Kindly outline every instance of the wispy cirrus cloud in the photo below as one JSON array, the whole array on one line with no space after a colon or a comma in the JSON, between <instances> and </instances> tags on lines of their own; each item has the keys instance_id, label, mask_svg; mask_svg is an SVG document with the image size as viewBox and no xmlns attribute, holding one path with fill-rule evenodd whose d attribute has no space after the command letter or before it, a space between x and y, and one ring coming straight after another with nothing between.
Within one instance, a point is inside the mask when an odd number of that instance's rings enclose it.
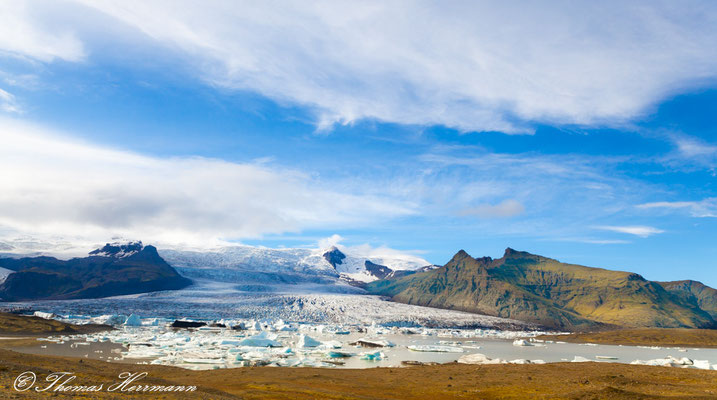
<instances>
[{"instance_id":1,"label":"wispy cirrus cloud","mask_svg":"<svg viewBox=\"0 0 717 400\"><path fill-rule=\"evenodd\" d=\"M6 2L0 22L0 50L44 61L59 59L78 62L94 52L101 55L104 43L111 42L118 31L134 47L159 46L179 56L170 62L211 85L255 92L284 104L297 104L312 110L319 128L369 119L407 124L444 125L466 131L500 131L508 133L530 133L534 122L589 125L620 124L644 113L650 106L679 91L712 82L717 76L717 7L711 2L585 2L534 4L452 2L448 5L434 2L274 2L109 1L71 1L60 7L46 3ZM80 13L103 19L101 27L75 18Z\"/></svg>"},{"instance_id":2,"label":"wispy cirrus cloud","mask_svg":"<svg viewBox=\"0 0 717 400\"><path fill-rule=\"evenodd\" d=\"M717 217L717 198L707 198L700 201L664 201L644 203L637 205L637 208L648 210L653 209L667 211L687 211L691 216L703 218L708 217Z\"/></svg>"},{"instance_id":3,"label":"wispy cirrus cloud","mask_svg":"<svg viewBox=\"0 0 717 400\"><path fill-rule=\"evenodd\" d=\"M597 226L596 229L609 231L628 234L644 238L660 233L664 233L664 230L649 226Z\"/></svg>"},{"instance_id":4,"label":"wispy cirrus cloud","mask_svg":"<svg viewBox=\"0 0 717 400\"><path fill-rule=\"evenodd\" d=\"M16 101L15 96L8 92L0 88L0 110L9 113L20 113L21 110L19 106Z\"/></svg>"},{"instance_id":5,"label":"wispy cirrus cloud","mask_svg":"<svg viewBox=\"0 0 717 400\"><path fill-rule=\"evenodd\" d=\"M60 4L45 3L41 5L25 1L9 1L0 3L0 54L49 62L58 59L73 62L83 61L86 55L83 43L75 34L75 28L65 20L64 22L54 21L55 18L60 19L68 16L67 9Z\"/></svg>"}]
</instances>

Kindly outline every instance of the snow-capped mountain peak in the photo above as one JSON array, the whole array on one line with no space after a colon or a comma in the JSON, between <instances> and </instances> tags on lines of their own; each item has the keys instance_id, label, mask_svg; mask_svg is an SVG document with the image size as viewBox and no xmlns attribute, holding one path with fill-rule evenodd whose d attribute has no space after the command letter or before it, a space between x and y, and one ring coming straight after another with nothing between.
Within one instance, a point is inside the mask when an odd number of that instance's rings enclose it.
<instances>
[{"instance_id":1,"label":"snow-capped mountain peak","mask_svg":"<svg viewBox=\"0 0 717 400\"><path fill-rule=\"evenodd\" d=\"M364 247L333 246L326 248L284 248L278 249L241 245L231 245L208 251L195 251L160 249L160 255L182 274L190 278L236 283L250 290L280 290L287 285L320 285L332 291L356 291L346 284L356 285L384 278L399 270L407 273L428 266L429 262L418 257L388 249L375 249Z\"/></svg>"},{"instance_id":2,"label":"snow-capped mountain peak","mask_svg":"<svg viewBox=\"0 0 717 400\"><path fill-rule=\"evenodd\" d=\"M327 251L323 253L324 259L335 268L337 265L342 264L344 259L346 258L346 255L341 252L336 246L331 246Z\"/></svg>"},{"instance_id":3,"label":"snow-capped mountain peak","mask_svg":"<svg viewBox=\"0 0 717 400\"><path fill-rule=\"evenodd\" d=\"M126 242L118 242L108 243L101 248L89 252L89 256L94 256L118 258L124 258L139 253L144 247L141 241L130 241Z\"/></svg>"}]
</instances>

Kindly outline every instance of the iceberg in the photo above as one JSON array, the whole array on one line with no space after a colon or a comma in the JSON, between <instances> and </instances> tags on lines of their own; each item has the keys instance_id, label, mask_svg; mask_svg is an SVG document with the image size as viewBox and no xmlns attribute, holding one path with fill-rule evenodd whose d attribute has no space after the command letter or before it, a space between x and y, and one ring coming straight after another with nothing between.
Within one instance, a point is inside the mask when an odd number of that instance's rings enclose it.
<instances>
[{"instance_id":1,"label":"iceberg","mask_svg":"<svg viewBox=\"0 0 717 400\"><path fill-rule=\"evenodd\" d=\"M571 362L577 363L580 362L591 362L593 361L589 359L581 356L575 356L573 360Z\"/></svg>"},{"instance_id":2,"label":"iceberg","mask_svg":"<svg viewBox=\"0 0 717 400\"><path fill-rule=\"evenodd\" d=\"M533 346L533 344L523 339L517 339L513 341L513 346L523 347L532 346Z\"/></svg>"},{"instance_id":3,"label":"iceberg","mask_svg":"<svg viewBox=\"0 0 717 400\"><path fill-rule=\"evenodd\" d=\"M282 344L276 341L277 336L266 332L261 333L247 338L237 343L241 346L256 347L282 347Z\"/></svg>"},{"instance_id":4,"label":"iceberg","mask_svg":"<svg viewBox=\"0 0 717 400\"><path fill-rule=\"evenodd\" d=\"M374 347L378 348L383 347L393 347L394 344L387 340L383 339L361 338L355 342L349 343L355 346L370 347Z\"/></svg>"},{"instance_id":5,"label":"iceberg","mask_svg":"<svg viewBox=\"0 0 717 400\"><path fill-rule=\"evenodd\" d=\"M458 363L467 364L500 364L504 362L500 359L492 359L483 354L479 353L464 355L460 357L457 361Z\"/></svg>"},{"instance_id":6,"label":"iceberg","mask_svg":"<svg viewBox=\"0 0 717 400\"><path fill-rule=\"evenodd\" d=\"M712 369L708 360L693 360L693 364L692 364L694 368L703 369L707 370Z\"/></svg>"},{"instance_id":7,"label":"iceberg","mask_svg":"<svg viewBox=\"0 0 717 400\"><path fill-rule=\"evenodd\" d=\"M98 318L100 322L109 325L119 325L124 324L127 319L127 316L123 315L114 314L114 315L105 316Z\"/></svg>"},{"instance_id":8,"label":"iceberg","mask_svg":"<svg viewBox=\"0 0 717 400\"><path fill-rule=\"evenodd\" d=\"M50 313L38 311L36 311L32 314L36 317L42 318L45 319L51 319L56 317L57 316L53 313Z\"/></svg>"},{"instance_id":9,"label":"iceberg","mask_svg":"<svg viewBox=\"0 0 717 400\"><path fill-rule=\"evenodd\" d=\"M344 347L340 341L332 340L331 340L329 341L323 342L322 345L324 348L337 349Z\"/></svg>"},{"instance_id":10,"label":"iceberg","mask_svg":"<svg viewBox=\"0 0 717 400\"><path fill-rule=\"evenodd\" d=\"M436 352L457 353L461 353L465 351L461 348L452 346L436 345L411 345L406 347L410 350L420 352Z\"/></svg>"},{"instance_id":11,"label":"iceberg","mask_svg":"<svg viewBox=\"0 0 717 400\"><path fill-rule=\"evenodd\" d=\"M353 356L354 355L353 353L337 351L330 351L326 354L331 358L348 358Z\"/></svg>"},{"instance_id":12,"label":"iceberg","mask_svg":"<svg viewBox=\"0 0 717 400\"><path fill-rule=\"evenodd\" d=\"M301 334L297 342L297 347L302 348L310 348L317 347L321 345L321 342L318 341L304 334Z\"/></svg>"},{"instance_id":13,"label":"iceberg","mask_svg":"<svg viewBox=\"0 0 717 400\"><path fill-rule=\"evenodd\" d=\"M135 314L132 314L125 320L124 325L127 326L137 327L142 325L141 320L139 316Z\"/></svg>"},{"instance_id":14,"label":"iceberg","mask_svg":"<svg viewBox=\"0 0 717 400\"><path fill-rule=\"evenodd\" d=\"M361 355L360 359L362 360L375 361L379 361L385 358L385 354L379 351L375 352L371 352L361 353Z\"/></svg>"},{"instance_id":15,"label":"iceberg","mask_svg":"<svg viewBox=\"0 0 717 400\"><path fill-rule=\"evenodd\" d=\"M686 357L678 359L672 356L668 356L662 359L642 360L634 360L629 364L638 365L660 366L675 367L694 367L694 361Z\"/></svg>"}]
</instances>

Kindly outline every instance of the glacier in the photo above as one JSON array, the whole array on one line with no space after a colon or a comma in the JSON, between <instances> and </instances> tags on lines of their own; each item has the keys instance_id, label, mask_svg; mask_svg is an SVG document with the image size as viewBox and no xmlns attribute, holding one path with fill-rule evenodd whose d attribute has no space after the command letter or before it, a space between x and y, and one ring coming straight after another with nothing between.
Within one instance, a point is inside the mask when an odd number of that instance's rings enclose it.
<instances>
[{"instance_id":1,"label":"glacier","mask_svg":"<svg viewBox=\"0 0 717 400\"><path fill-rule=\"evenodd\" d=\"M311 290L338 293L362 293L362 290L348 283L370 282L383 277L374 266L383 267L391 271L413 271L432 266L429 262L419 257L395 252L360 251L361 249L334 246L323 249L296 248L276 249L254 246L234 245L222 247L209 251L200 251L169 249L159 250L159 254L182 275L191 279L199 279L235 283L244 291L261 292L270 292L286 290L287 285L315 285Z\"/></svg>"}]
</instances>

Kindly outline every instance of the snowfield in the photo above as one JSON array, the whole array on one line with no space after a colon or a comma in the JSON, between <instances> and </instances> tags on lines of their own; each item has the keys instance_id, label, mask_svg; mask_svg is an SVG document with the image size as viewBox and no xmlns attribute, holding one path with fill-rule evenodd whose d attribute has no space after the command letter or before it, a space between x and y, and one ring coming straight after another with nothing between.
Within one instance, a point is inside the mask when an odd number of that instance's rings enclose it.
<instances>
[{"instance_id":1,"label":"snowfield","mask_svg":"<svg viewBox=\"0 0 717 400\"><path fill-rule=\"evenodd\" d=\"M415 270L428 266L429 262L419 257L387 250L383 252L372 249L350 248L307 249L301 248L275 249L260 247L238 245L224 247L211 251L159 250L160 255L181 274L191 279L207 279L223 282L232 282L247 285L256 285L257 291L272 291L271 285L277 285L311 283L332 285L342 278L362 282L369 282L378 279L366 269L366 261L395 270ZM333 266L323 254L333 251L338 252L339 257ZM361 290L348 290L357 294ZM329 291L336 289L329 287Z\"/></svg>"}]
</instances>

